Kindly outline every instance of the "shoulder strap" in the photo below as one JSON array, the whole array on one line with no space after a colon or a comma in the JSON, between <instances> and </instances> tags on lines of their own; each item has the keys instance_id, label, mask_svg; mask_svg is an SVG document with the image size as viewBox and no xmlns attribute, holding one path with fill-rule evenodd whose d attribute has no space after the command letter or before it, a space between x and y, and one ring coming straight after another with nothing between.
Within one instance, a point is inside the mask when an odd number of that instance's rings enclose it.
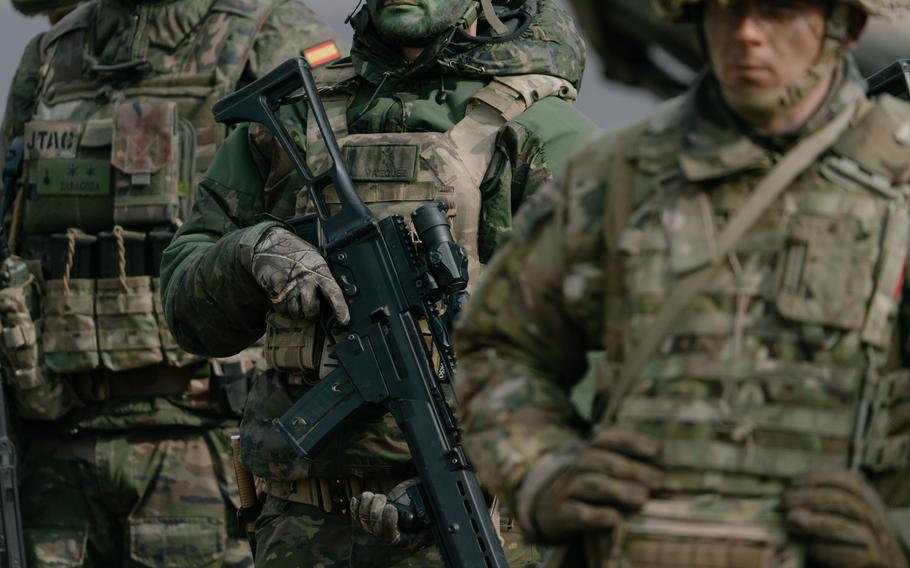
<instances>
[{"instance_id":1,"label":"shoulder strap","mask_svg":"<svg viewBox=\"0 0 910 568\"><path fill-rule=\"evenodd\" d=\"M40 48L42 63L39 71L36 91L40 97L43 93L47 78L52 73L53 81L58 84L81 80L82 75L83 61L85 54L85 35L97 4L90 2L79 7L65 17L42 37Z\"/></svg>"},{"instance_id":2,"label":"shoulder strap","mask_svg":"<svg viewBox=\"0 0 910 568\"><path fill-rule=\"evenodd\" d=\"M661 308L653 323L624 362L616 387L610 394L607 410L603 418L604 425L612 421L621 403L649 360L658 349L672 327L698 294L704 290L734 247L768 208L792 182L834 144L850 124L857 112L858 104L853 104L844 110L822 129L804 140L784 155L780 162L759 182L749 199L730 220L718 236L715 256L711 264L683 278L674 289L674 293Z\"/></svg>"},{"instance_id":3,"label":"shoulder strap","mask_svg":"<svg viewBox=\"0 0 910 568\"><path fill-rule=\"evenodd\" d=\"M514 75L513 76L495 77L485 86L474 94L463 119L452 128L448 134L462 157L466 173L471 176L474 183L479 187L492 159L493 149L497 135L504 125L518 117L536 102L550 96L556 96L573 101L577 95L576 89L567 81L558 77L538 74Z\"/></svg>"},{"instance_id":4,"label":"shoulder strap","mask_svg":"<svg viewBox=\"0 0 910 568\"><path fill-rule=\"evenodd\" d=\"M625 349L622 326L622 313L616 313L620 303L612 300L624 297L624 283L621 266L621 256L619 248L620 234L632 213L633 203L633 180L635 173L631 160L620 148L609 157L609 169L604 224L604 232L606 255L605 275L606 312L604 347L611 358L620 358ZM632 140L637 140L639 136L647 127L647 123L643 123L628 134Z\"/></svg>"},{"instance_id":5,"label":"shoulder strap","mask_svg":"<svg viewBox=\"0 0 910 568\"><path fill-rule=\"evenodd\" d=\"M208 16L194 39L196 52L213 50L210 39L216 39L214 49L218 52L212 57L195 57L197 61L210 60L213 67L218 68L218 82L228 91L233 90L238 84L258 38L260 32L276 8L281 4L282 0L271 0L260 2L249 0L217 0L212 7ZM230 57L223 56L228 49L233 52Z\"/></svg>"},{"instance_id":6,"label":"shoulder strap","mask_svg":"<svg viewBox=\"0 0 910 568\"><path fill-rule=\"evenodd\" d=\"M568 100L575 100L577 96L577 91L573 85L564 79L554 76L539 74L527 74L522 75L495 77L471 98L475 100L482 101L498 111L506 122L514 119L529 108L536 102L550 96L556 96Z\"/></svg>"}]
</instances>

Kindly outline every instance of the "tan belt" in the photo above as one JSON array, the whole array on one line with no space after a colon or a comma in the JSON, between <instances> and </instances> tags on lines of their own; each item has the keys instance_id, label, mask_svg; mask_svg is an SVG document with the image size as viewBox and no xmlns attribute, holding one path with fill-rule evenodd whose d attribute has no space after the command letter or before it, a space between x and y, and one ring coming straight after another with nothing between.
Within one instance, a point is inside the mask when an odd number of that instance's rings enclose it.
<instances>
[{"instance_id":1,"label":"tan belt","mask_svg":"<svg viewBox=\"0 0 910 568\"><path fill-rule=\"evenodd\" d=\"M68 375L75 390L82 400L88 402L98 402L115 398L149 396L181 395L191 390L194 392L200 389L208 390L208 378L195 379L194 376L198 368L194 365L178 368L165 365L157 365L125 371L115 372L104 369Z\"/></svg>"},{"instance_id":2,"label":"tan belt","mask_svg":"<svg viewBox=\"0 0 910 568\"><path fill-rule=\"evenodd\" d=\"M350 498L365 491L387 494L397 485L407 478L375 479L352 478L332 479L311 478L291 481L271 480L257 480L259 485L268 495L288 501L314 506L325 512L346 515L348 511Z\"/></svg>"}]
</instances>

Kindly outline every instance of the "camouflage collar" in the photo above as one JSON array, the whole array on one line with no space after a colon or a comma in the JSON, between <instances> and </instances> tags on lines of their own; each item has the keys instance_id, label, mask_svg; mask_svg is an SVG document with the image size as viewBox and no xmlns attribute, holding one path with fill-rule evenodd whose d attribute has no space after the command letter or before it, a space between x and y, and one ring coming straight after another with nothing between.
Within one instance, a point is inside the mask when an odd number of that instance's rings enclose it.
<instances>
[{"instance_id":1,"label":"camouflage collar","mask_svg":"<svg viewBox=\"0 0 910 568\"><path fill-rule=\"evenodd\" d=\"M482 27L477 38L470 38L461 30L454 28L443 33L428 45L419 59L412 62L406 60L398 50L385 44L379 37L372 25L366 8L361 9L351 20L355 33L351 55L357 74L374 84L390 79L394 82L442 73L464 77L487 77L538 73L561 77L579 87L585 64L585 47L571 16L551 0L527 0L509 20L512 32L503 39L493 39ZM497 6L505 12L509 13L505 6Z\"/></svg>"},{"instance_id":2,"label":"camouflage collar","mask_svg":"<svg viewBox=\"0 0 910 568\"><path fill-rule=\"evenodd\" d=\"M680 166L686 178L691 181L702 181L721 178L736 173L751 170L765 170L773 166L777 159L799 140L824 126L845 107L858 99L865 97L865 84L851 59L846 59L835 81L835 86L819 109L798 132L785 136L765 136L757 133L736 117L723 100L715 78L709 73L703 74L689 92L683 104L682 144L679 159Z\"/></svg>"}]
</instances>

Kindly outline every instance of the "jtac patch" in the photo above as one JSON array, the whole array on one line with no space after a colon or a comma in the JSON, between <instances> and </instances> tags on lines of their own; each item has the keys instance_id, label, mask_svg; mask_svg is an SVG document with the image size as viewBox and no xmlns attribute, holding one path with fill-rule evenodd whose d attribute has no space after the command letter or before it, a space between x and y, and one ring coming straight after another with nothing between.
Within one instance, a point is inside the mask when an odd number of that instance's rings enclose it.
<instances>
[{"instance_id":1,"label":"jtac patch","mask_svg":"<svg viewBox=\"0 0 910 568\"><path fill-rule=\"evenodd\" d=\"M343 158L349 169L353 181L383 181L412 182L416 180L419 155L419 146L410 144L349 144L344 147L342 151Z\"/></svg>"},{"instance_id":2,"label":"jtac patch","mask_svg":"<svg viewBox=\"0 0 910 568\"><path fill-rule=\"evenodd\" d=\"M82 126L80 122L49 122L33 121L25 124L24 131L24 140L25 146L24 159L33 160L39 158L75 158L77 152Z\"/></svg>"}]
</instances>

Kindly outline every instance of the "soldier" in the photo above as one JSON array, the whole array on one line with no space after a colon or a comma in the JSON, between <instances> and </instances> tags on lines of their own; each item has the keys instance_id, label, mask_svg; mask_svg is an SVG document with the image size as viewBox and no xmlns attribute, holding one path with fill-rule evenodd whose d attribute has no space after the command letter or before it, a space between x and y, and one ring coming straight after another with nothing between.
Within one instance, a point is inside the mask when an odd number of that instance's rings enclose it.
<instances>
[{"instance_id":1,"label":"soldier","mask_svg":"<svg viewBox=\"0 0 910 568\"><path fill-rule=\"evenodd\" d=\"M907 566L910 520L910 454L907 449L910 372L907 367L905 262L910 234L910 107L889 95L870 101L849 54L869 16L894 16L910 7L908 2L868 0L806 1L666 0L663 14L694 21L701 29L711 66L683 97L664 104L650 119L600 138L572 160L562 184L541 190L519 214L511 240L495 255L469 305L458 336L460 364L457 387L466 448L483 482L502 494L528 538L560 545L581 538L584 557L646 567ZM599 394L593 409L596 428L581 423L568 395L586 372L593 373Z\"/></svg>"},{"instance_id":2,"label":"soldier","mask_svg":"<svg viewBox=\"0 0 910 568\"><path fill-rule=\"evenodd\" d=\"M28 290L10 288L0 291L4 354L15 372L10 381L23 438L21 499L29 566L249 566L252 556L236 530L236 495L227 447L227 429L236 427L246 390L250 358L210 362L179 350L166 326L158 294L157 266L161 251L190 209L188 189L211 161L227 132L210 116L213 102L289 57L305 53L318 65L340 57L333 33L315 19L313 12L298 0L177 0L169 2L98 0L82 6L28 44L12 85L2 130L3 146L9 149L14 137L25 137L21 181L6 190L3 205L15 250L31 264L34 285Z\"/></svg>"},{"instance_id":3,"label":"soldier","mask_svg":"<svg viewBox=\"0 0 910 568\"><path fill-rule=\"evenodd\" d=\"M690 22L672 22L663 17L653 3L640 0L571 0L577 19L601 58L603 72L609 79L648 90L662 98L678 95L686 89L705 61L696 27ZM910 52L910 36L907 32L908 21L877 19L870 24L853 54L862 73L867 77L895 60L906 58Z\"/></svg>"},{"instance_id":4,"label":"soldier","mask_svg":"<svg viewBox=\"0 0 910 568\"><path fill-rule=\"evenodd\" d=\"M243 461L258 478L268 496L257 524L257 563L266 566L424 566L439 566L439 554L425 536L399 538L386 493L414 475L406 443L389 415L349 421L315 460L302 460L270 425L331 367L318 321L317 289L344 322L347 316L342 294L315 247L287 230L279 221L309 212L310 202L287 158L264 128L244 125L231 136L200 184L194 212L167 250L162 264L165 310L178 341L192 352L229 355L267 331L266 358L273 369L254 382L241 428ZM425 202L447 201L456 239L466 247L474 273L510 231L512 209L545 182L560 174L569 155L595 132L595 127L570 105L583 71L584 51L570 16L547 0L530 0L513 10L473 0L419 0L395 3L370 0L351 20L355 33L351 60L329 66L321 80L323 99L359 194L375 215L408 214ZM286 122L314 172L326 167L328 158L306 105L298 103L283 110ZM506 552L515 566L534 561L513 539ZM356 496L354 533L348 510L351 497Z\"/></svg>"}]
</instances>

